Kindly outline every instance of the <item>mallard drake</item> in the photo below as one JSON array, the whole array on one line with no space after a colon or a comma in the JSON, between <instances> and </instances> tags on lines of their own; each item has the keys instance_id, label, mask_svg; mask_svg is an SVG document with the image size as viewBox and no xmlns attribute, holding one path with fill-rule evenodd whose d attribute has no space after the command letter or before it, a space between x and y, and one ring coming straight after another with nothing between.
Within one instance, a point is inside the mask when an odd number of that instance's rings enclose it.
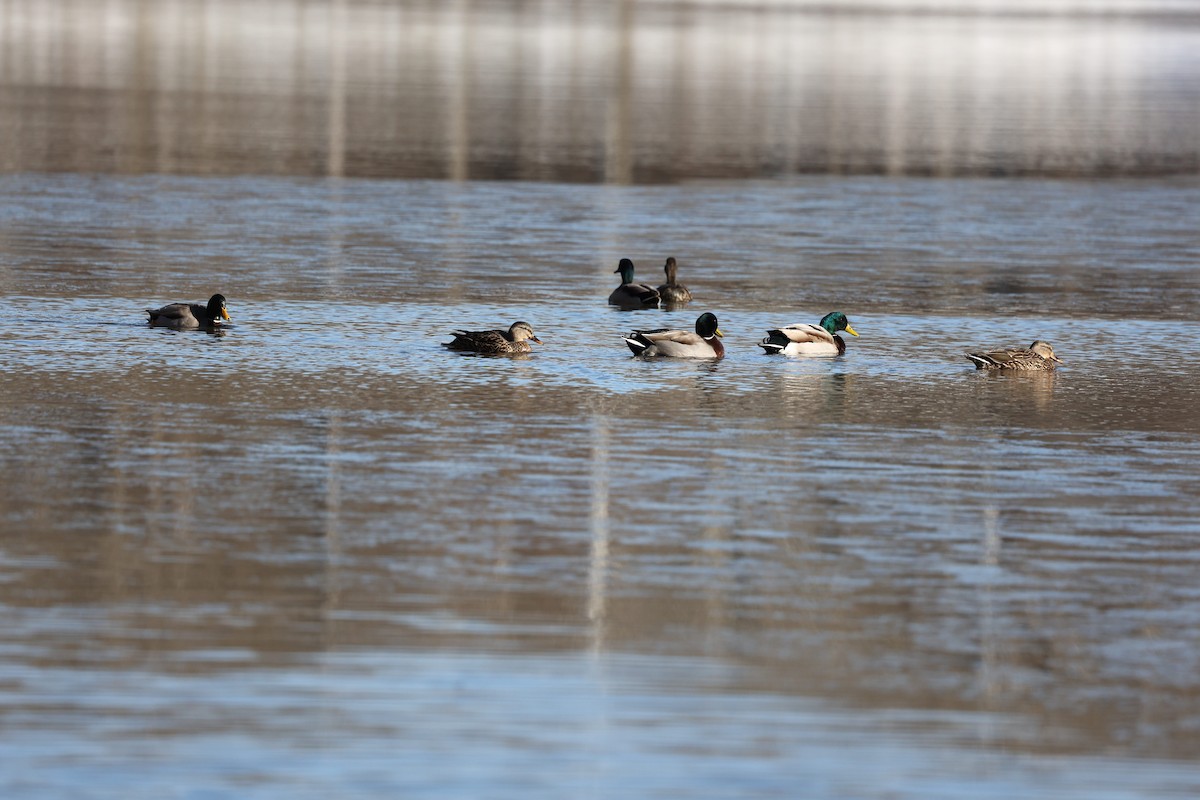
<instances>
[{"instance_id":1,"label":"mallard drake","mask_svg":"<svg viewBox=\"0 0 1200 800\"><path fill-rule=\"evenodd\" d=\"M666 284L660 285L657 289L663 303L674 305L686 304L692 300L692 294L688 288L676 281L677 264L675 257L668 257L663 268L666 275Z\"/></svg>"},{"instance_id":2,"label":"mallard drake","mask_svg":"<svg viewBox=\"0 0 1200 800\"><path fill-rule=\"evenodd\" d=\"M658 291L646 284L632 284L635 266L629 258L623 258L614 272L621 274L622 284L609 295L608 303L628 309L659 307L660 303L660 296Z\"/></svg>"},{"instance_id":3,"label":"mallard drake","mask_svg":"<svg viewBox=\"0 0 1200 800\"><path fill-rule=\"evenodd\" d=\"M179 329L211 328L231 319L227 310L225 297L220 294L214 294L206 305L182 303L172 303L155 310L145 309L149 316L148 324L152 326Z\"/></svg>"},{"instance_id":4,"label":"mallard drake","mask_svg":"<svg viewBox=\"0 0 1200 800\"><path fill-rule=\"evenodd\" d=\"M834 311L824 316L817 325L805 324L795 324L782 328L768 330L768 335L759 343L768 354L781 353L788 355L842 355L846 348L845 342L836 332L843 330L857 338L857 333L851 326L843 312Z\"/></svg>"},{"instance_id":5,"label":"mallard drake","mask_svg":"<svg viewBox=\"0 0 1200 800\"><path fill-rule=\"evenodd\" d=\"M1035 340L1028 349L1012 349L992 351L981 353L965 353L965 357L974 363L978 370L1026 370L1035 371L1055 369L1057 363L1065 363L1062 359L1056 356L1051 345L1043 340Z\"/></svg>"},{"instance_id":6,"label":"mallard drake","mask_svg":"<svg viewBox=\"0 0 1200 800\"><path fill-rule=\"evenodd\" d=\"M530 324L523 321L517 321L512 324L508 330L461 331L453 331L454 341L443 343L446 347L454 350L469 351L484 354L503 354L526 353L532 350L529 342L541 344L541 340L536 337Z\"/></svg>"},{"instance_id":7,"label":"mallard drake","mask_svg":"<svg viewBox=\"0 0 1200 800\"><path fill-rule=\"evenodd\" d=\"M688 358L720 358L724 356L725 350L719 339L724 334L719 330L717 317L713 314L706 312L699 317L695 324L695 332L665 329L649 330L645 331L635 330L623 339L636 356L658 356Z\"/></svg>"}]
</instances>

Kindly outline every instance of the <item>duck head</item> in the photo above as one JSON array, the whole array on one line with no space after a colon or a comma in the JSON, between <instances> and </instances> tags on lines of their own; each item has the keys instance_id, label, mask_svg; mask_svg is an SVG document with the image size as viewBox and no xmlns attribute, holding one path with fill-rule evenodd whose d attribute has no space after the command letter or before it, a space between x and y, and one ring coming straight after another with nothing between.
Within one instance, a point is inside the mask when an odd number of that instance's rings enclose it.
<instances>
[{"instance_id":1,"label":"duck head","mask_svg":"<svg viewBox=\"0 0 1200 800\"><path fill-rule=\"evenodd\" d=\"M718 319L713 313L706 312L697 319L695 326L696 333L706 340L712 339L714 337L724 337L718 326Z\"/></svg>"},{"instance_id":2,"label":"duck head","mask_svg":"<svg viewBox=\"0 0 1200 800\"><path fill-rule=\"evenodd\" d=\"M667 257L664 267L664 271L666 276L666 283L673 286L676 282L677 266L675 257Z\"/></svg>"},{"instance_id":3,"label":"duck head","mask_svg":"<svg viewBox=\"0 0 1200 800\"><path fill-rule=\"evenodd\" d=\"M229 321L231 318L227 311L226 302L226 298L220 294L214 294L208 302L206 308L209 318L215 321L219 319Z\"/></svg>"},{"instance_id":4,"label":"duck head","mask_svg":"<svg viewBox=\"0 0 1200 800\"><path fill-rule=\"evenodd\" d=\"M1030 350L1039 356L1049 361L1060 363L1065 363L1062 359L1056 356L1051 345L1047 342L1043 340L1035 340L1030 346Z\"/></svg>"},{"instance_id":5,"label":"duck head","mask_svg":"<svg viewBox=\"0 0 1200 800\"><path fill-rule=\"evenodd\" d=\"M820 326L835 336L837 332L844 330L852 336L858 336L857 332L852 328L846 316L841 311L835 311L824 316L820 321Z\"/></svg>"},{"instance_id":6,"label":"duck head","mask_svg":"<svg viewBox=\"0 0 1200 800\"><path fill-rule=\"evenodd\" d=\"M613 272L621 274L622 285L632 283L635 268L633 262L627 258L621 258L618 268Z\"/></svg>"},{"instance_id":7,"label":"duck head","mask_svg":"<svg viewBox=\"0 0 1200 800\"><path fill-rule=\"evenodd\" d=\"M509 332L512 342L518 342L527 340L538 344L542 344L541 340L535 336L531 325L524 321L517 321L510 326Z\"/></svg>"}]
</instances>

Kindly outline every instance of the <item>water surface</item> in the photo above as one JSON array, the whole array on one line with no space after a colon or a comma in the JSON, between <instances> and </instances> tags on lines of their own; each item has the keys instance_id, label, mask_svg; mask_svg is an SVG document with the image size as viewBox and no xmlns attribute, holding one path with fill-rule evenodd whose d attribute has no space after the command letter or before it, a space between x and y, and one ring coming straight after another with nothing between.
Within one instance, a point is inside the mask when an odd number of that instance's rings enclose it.
<instances>
[{"instance_id":1,"label":"water surface","mask_svg":"<svg viewBox=\"0 0 1200 800\"><path fill-rule=\"evenodd\" d=\"M1200 199L1195 180L1096 183L852 178L631 188L555 184L19 175L0 178L0 551L4 560L0 738L9 754L0 793L23 797L298 796L759 796L870 797L1190 797L1200 791L1200 589L1197 380L1200 241L1187 213ZM619 338L632 327L689 326L703 309L719 314L729 356L721 362L633 360ZM754 345L766 327L817 318L843 309L859 332L842 359L768 358ZM684 310L621 312L604 305L618 257L634 258L641 278L656 283L670 254L697 300ZM444 351L449 329L505 325L526 318L546 343L528 358L481 358ZM235 322L220 335L148 329L141 308L225 292ZM1023 345L1048 338L1069 364L1051 374L981 375L960 354L967 348Z\"/></svg>"}]
</instances>

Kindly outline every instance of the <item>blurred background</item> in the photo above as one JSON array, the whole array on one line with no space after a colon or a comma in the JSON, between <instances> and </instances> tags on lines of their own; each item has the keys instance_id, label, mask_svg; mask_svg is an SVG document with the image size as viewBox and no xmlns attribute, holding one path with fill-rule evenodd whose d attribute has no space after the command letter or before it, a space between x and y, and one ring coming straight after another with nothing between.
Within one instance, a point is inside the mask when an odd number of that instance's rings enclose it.
<instances>
[{"instance_id":1,"label":"blurred background","mask_svg":"<svg viewBox=\"0 0 1200 800\"><path fill-rule=\"evenodd\" d=\"M648 183L690 178L773 177L801 173L1102 176L1195 173L1200 164L1200 6L1177 0L850 0L846 2L674 0L502 0L398 3L381 0L0 0L0 169L140 173L235 173Z\"/></svg>"}]
</instances>

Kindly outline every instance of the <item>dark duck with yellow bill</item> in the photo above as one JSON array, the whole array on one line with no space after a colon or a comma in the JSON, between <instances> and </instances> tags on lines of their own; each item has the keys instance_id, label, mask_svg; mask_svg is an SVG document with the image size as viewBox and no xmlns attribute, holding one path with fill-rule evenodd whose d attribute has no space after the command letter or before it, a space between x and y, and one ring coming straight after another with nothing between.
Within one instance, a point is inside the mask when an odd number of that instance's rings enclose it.
<instances>
[{"instance_id":1,"label":"dark duck with yellow bill","mask_svg":"<svg viewBox=\"0 0 1200 800\"><path fill-rule=\"evenodd\" d=\"M227 310L225 296L215 293L206 304L171 303L158 309L146 309L149 325L155 327L165 327L179 330L211 328L231 319Z\"/></svg>"}]
</instances>

